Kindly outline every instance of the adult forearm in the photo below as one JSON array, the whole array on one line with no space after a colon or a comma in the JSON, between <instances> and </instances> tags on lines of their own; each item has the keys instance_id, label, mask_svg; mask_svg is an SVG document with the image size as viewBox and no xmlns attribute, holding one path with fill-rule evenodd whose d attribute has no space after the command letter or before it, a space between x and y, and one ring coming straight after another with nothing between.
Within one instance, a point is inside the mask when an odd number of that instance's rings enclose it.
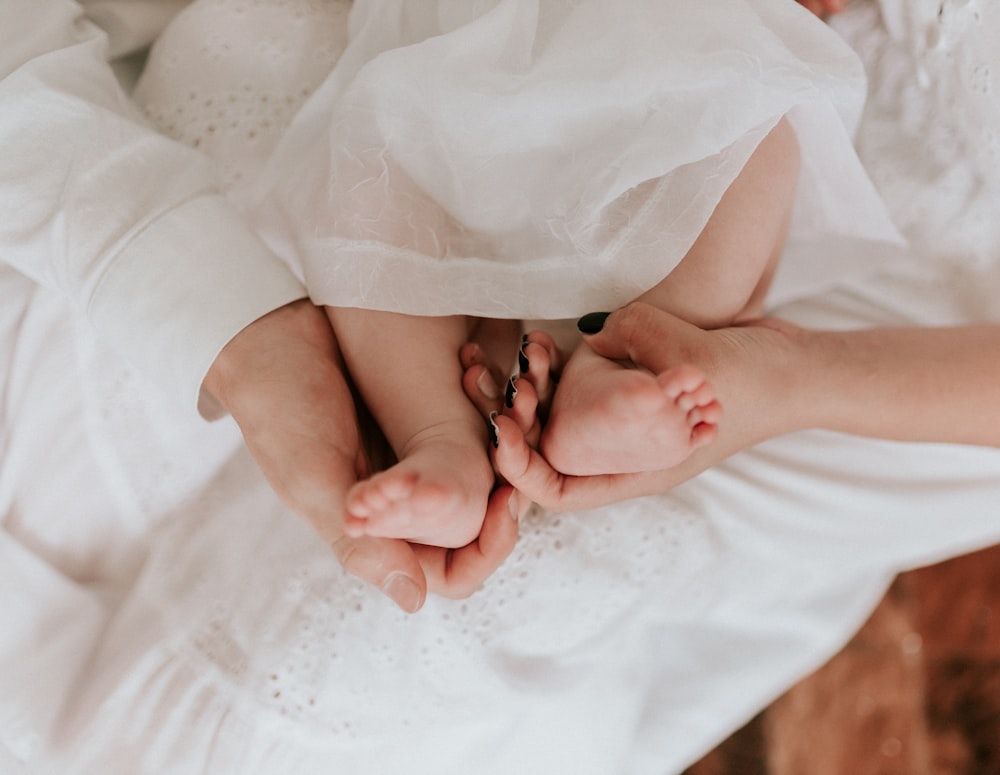
<instances>
[{"instance_id":1,"label":"adult forearm","mask_svg":"<svg viewBox=\"0 0 1000 775\"><path fill-rule=\"evenodd\" d=\"M717 442L698 451L676 468L645 476L643 489L651 493L674 486L746 448L793 431L815 428L879 439L918 442L973 444L1000 447L1000 324L945 328L879 328L849 331L812 331L774 322L764 328L753 327L708 333L716 343L727 342L723 349L700 348L699 364L710 369L718 385L726 416L720 424Z\"/></svg>"},{"instance_id":2,"label":"adult forearm","mask_svg":"<svg viewBox=\"0 0 1000 775\"><path fill-rule=\"evenodd\" d=\"M804 332L802 362L809 364L803 378L803 394L797 410L807 419L806 425L870 437L909 441L942 442L1000 446L1000 325L981 325L951 328L883 328L844 332Z\"/></svg>"},{"instance_id":3,"label":"adult forearm","mask_svg":"<svg viewBox=\"0 0 1000 775\"><path fill-rule=\"evenodd\" d=\"M725 413L718 427L718 438L672 469L635 474L576 477L561 476L527 446L515 423L501 416L496 462L502 474L524 494L551 510L590 508L632 497L664 492L747 448L788 433L816 428L881 439L1000 446L1000 324L939 329L919 328L885 328L840 332L806 330L779 320L767 320L748 326L706 332L647 305L634 304L610 316L601 331L585 338L604 357L631 360L657 373L681 362L697 365L714 384Z\"/></svg>"}]
</instances>

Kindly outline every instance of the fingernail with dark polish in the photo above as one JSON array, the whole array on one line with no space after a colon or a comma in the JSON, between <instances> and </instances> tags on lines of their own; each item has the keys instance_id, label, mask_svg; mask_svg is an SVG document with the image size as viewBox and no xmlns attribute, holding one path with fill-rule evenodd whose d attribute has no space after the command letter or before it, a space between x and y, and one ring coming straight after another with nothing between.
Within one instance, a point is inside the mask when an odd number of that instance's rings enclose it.
<instances>
[{"instance_id":1,"label":"fingernail with dark polish","mask_svg":"<svg viewBox=\"0 0 1000 775\"><path fill-rule=\"evenodd\" d=\"M489 414L488 421L488 432L490 441L495 450L499 447L499 429L495 421L498 413L494 411Z\"/></svg>"},{"instance_id":2,"label":"fingernail with dark polish","mask_svg":"<svg viewBox=\"0 0 1000 775\"><path fill-rule=\"evenodd\" d=\"M596 312L586 314L578 320L577 325L578 329L584 334L596 334L602 330L606 320L610 313L608 312Z\"/></svg>"},{"instance_id":3,"label":"fingernail with dark polish","mask_svg":"<svg viewBox=\"0 0 1000 775\"><path fill-rule=\"evenodd\" d=\"M511 376L508 381L505 393L505 403L508 408L512 408L518 391L515 383L516 381L516 376Z\"/></svg>"},{"instance_id":4,"label":"fingernail with dark polish","mask_svg":"<svg viewBox=\"0 0 1000 775\"><path fill-rule=\"evenodd\" d=\"M519 368L521 373L527 373L529 369L529 361L524 351L524 346L523 343L519 350L518 355L518 362Z\"/></svg>"}]
</instances>

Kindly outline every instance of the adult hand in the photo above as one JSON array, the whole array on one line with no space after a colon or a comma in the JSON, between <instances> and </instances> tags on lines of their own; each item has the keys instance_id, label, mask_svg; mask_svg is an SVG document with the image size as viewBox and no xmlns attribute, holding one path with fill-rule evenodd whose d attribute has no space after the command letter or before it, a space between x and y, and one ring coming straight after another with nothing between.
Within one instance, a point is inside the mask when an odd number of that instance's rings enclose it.
<instances>
[{"instance_id":1,"label":"adult hand","mask_svg":"<svg viewBox=\"0 0 1000 775\"><path fill-rule=\"evenodd\" d=\"M461 351L461 361L465 369L463 384L466 393L483 415L491 417L494 439L493 461L498 473L527 499L553 512L596 507L628 498L660 491L660 480L653 474L604 475L581 477L565 475L555 470L536 449L543 420L563 358L549 336L535 332L523 339L520 359L521 375L515 383L512 379L501 389L491 361L476 344L469 344Z\"/></svg>"},{"instance_id":2,"label":"adult hand","mask_svg":"<svg viewBox=\"0 0 1000 775\"><path fill-rule=\"evenodd\" d=\"M797 0L797 2L818 16L822 18L829 15L841 12L846 8L846 0Z\"/></svg>"},{"instance_id":3,"label":"adult hand","mask_svg":"<svg viewBox=\"0 0 1000 775\"><path fill-rule=\"evenodd\" d=\"M740 450L771 437L797 428L801 419L789 410L793 403L786 398L795 387L794 357L801 349L794 333L800 330L780 321L759 321L752 325L706 332L649 305L637 301L607 316L588 316L583 320L584 340L598 354L613 360L629 360L656 373L683 363L695 364L711 378L727 414L719 426L719 437L711 445L699 449L679 465L669 469L644 473L585 476L568 476L554 470L531 444L538 431L535 408L538 402L532 378L518 380L514 405L495 418L497 441L492 455L498 472L523 495L551 511L589 509L634 497L665 492ZM501 411L500 400L490 398L480 385L490 379L479 364L466 361L465 386L482 411ZM530 368L546 357L545 348L534 348Z\"/></svg>"},{"instance_id":4,"label":"adult hand","mask_svg":"<svg viewBox=\"0 0 1000 775\"><path fill-rule=\"evenodd\" d=\"M273 489L292 510L307 520L332 550L346 571L376 586L406 611L414 612L422 606L428 591L451 597L467 596L504 561L516 542L517 521L529 504L501 487L492 494L480 538L468 546L454 550L412 545L402 540L345 536L342 529L344 495L353 483L370 473L371 463L362 443L362 432L377 429L359 427L358 414L333 333L325 314L305 299L273 311L245 328L228 343L207 373L204 386L236 420L253 457Z\"/></svg>"}]
</instances>

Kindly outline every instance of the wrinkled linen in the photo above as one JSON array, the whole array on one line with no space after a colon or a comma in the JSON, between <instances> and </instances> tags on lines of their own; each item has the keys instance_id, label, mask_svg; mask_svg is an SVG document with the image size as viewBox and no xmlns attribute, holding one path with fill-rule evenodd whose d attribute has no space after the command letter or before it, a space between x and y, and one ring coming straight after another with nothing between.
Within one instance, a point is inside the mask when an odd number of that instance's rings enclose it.
<instances>
[{"instance_id":1,"label":"wrinkled linen","mask_svg":"<svg viewBox=\"0 0 1000 775\"><path fill-rule=\"evenodd\" d=\"M242 4L236 0L203 0L190 8L158 42L139 86L138 99L168 133L222 155L217 165L265 237L296 271L317 303L426 315L457 314L553 320L621 306L662 280L690 248L724 193L762 138L786 113L798 134L804 160L789 250L771 297L780 302L870 267L880 253L858 250L858 243L895 241L896 235L850 144L864 98L864 72L852 50L814 16L786 0L630 0L488 0L484 2L358 0L346 15L344 3ZM300 104L310 94L271 154L267 138L281 123L281 111Z\"/></svg>"},{"instance_id":2,"label":"wrinkled linen","mask_svg":"<svg viewBox=\"0 0 1000 775\"><path fill-rule=\"evenodd\" d=\"M514 556L468 601L430 600L424 612L409 617L339 569L319 540L280 505L248 459L230 422L202 425L157 399L145 377L100 345L57 296L0 267L0 372L5 375L0 423L0 513L5 625L0 641L0 741L30 772L45 773L510 773L676 773L842 645L875 604L894 573L1000 540L1000 452L991 449L869 441L823 432L797 433L743 453L674 491L586 513L528 516ZM997 8L985 2L944 3L944 14L923 14L931 4L887 1L882 8L861 2L836 24L870 69L871 99L858 136L860 153L912 245L905 263L778 308L779 313L809 325L944 324L1000 320L1000 235L986 214L997 201L1000 173L978 138L993 125L970 124L942 107L989 111L993 102L981 73L996 71Z\"/></svg>"}]
</instances>

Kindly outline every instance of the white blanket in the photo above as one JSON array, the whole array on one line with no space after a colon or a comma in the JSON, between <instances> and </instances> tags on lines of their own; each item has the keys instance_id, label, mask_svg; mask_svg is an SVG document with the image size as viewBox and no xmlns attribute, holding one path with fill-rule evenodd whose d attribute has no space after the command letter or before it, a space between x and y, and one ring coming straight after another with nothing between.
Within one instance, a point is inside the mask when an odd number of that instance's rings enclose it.
<instances>
[{"instance_id":1,"label":"white blanket","mask_svg":"<svg viewBox=\"0 0 1000 775\"><path fill-rule=\"evenodd\" d=\"M0 272L0 371L4 376L0 422L0 583L5 621L0 640L0 738L12 763L3 772L144 774L149 773L545 773L661 775L683 769L789 685L833 654L862 622L896 572L1000 541L1000 450L877 442L822 432L799 433L748 451L670 493L584 514L531 514L510 560L467 602L433 600L411 617L343 573L312 533L281 506L258 474L229 421L209 426L173 416L133 372L98 347L58 300L7 269ZM905 262L777 311L802 324L843 327L1000 321L1000 159L997 155L995 100L988 95L997 62L1000 10L990 2L911 2L875 5L858 4L837 24L870 66L873 99L858 140L862 155L912 245Z\"/></svg>"}]
</instances>

